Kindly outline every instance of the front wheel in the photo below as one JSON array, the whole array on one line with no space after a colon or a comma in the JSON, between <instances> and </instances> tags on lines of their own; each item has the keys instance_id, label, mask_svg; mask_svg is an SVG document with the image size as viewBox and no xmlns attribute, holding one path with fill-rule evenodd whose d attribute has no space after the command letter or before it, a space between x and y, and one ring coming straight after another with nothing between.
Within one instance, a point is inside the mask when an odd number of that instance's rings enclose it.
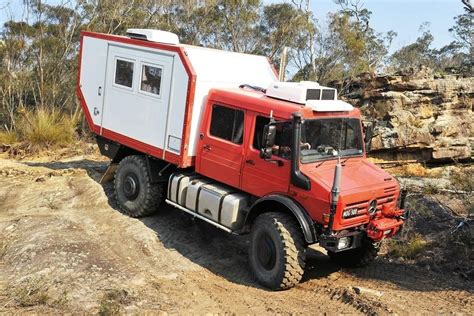
<instances>
[{"instance_id":1,"label":"front wheel","mask_svg":"<svg viewBox=\"0 0 474 316\"><path fill-rule=\"evenodd\" d=\"M345 267L364 267L370 264L378 255L379 245L367 239L363 239L361 246L357 248L349 250L336 253L334 252L328 251L329 257L338 264Z\"/></svg>"},{"instance_id":2,"label":"front wheel","mask_svg":"<svg viewBox=\"0 0 474 316\"><path fill-rule=\"evenodd\" d=\"M297 222L292 216L282 213L272 213L265 213L257 217L252 229L250 241L249 258L251 268L258 282L271 289L278 290L288 289L299 283L304 273L306 247L302 233Z\"/></svg>"}]
</instances>

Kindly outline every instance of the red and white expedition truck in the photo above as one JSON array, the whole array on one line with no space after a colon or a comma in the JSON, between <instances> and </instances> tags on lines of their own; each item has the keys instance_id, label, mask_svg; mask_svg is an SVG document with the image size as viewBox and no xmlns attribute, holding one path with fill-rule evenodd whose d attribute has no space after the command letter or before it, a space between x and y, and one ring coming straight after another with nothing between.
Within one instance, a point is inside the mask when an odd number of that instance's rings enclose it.
<instances>
[{"instance_id":1,"label":"red and white expedition truck","mask_svg":"<svg viewBox=\"0 0 474 316\"><path fill-rule=\"evenodd\" d=\"M115 195L122 212L134 217L145 216L154 212L164 202L228 232L241 235L250 233L249 263L258 281L265 286L274 289L287 289L297 284L302 278L305 264L305 248L318 242L336 262L346 265L366 265L375 258L381 241L394 235L400 230L405 219L404 203L405 197L396 179L366 160L366 151L371 138L371 125L364 129L360 119L360 110L338 99L336 90L310 82L291 83L279 82L274 68L266 57L224 51L180 44L176 34L155 30L129 29L126 37L88 32L81 33L80 61L77 93L89 125L95 135L102 154L111 158L111 166L115 166Z\"/></svg>"}]
</instances>

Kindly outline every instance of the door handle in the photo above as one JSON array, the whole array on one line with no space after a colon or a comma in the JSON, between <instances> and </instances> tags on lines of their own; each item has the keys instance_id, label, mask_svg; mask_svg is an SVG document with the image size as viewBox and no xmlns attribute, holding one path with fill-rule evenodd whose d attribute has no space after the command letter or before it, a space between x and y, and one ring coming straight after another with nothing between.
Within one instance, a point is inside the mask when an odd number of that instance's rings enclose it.
<instances>
[{"instance_id":1,"label":"door handle","mask_svg":"<svg viewBox=\"0 0 474 316\"><path fill-rule=\"evenodd\" d=\"M253 160L247 160L245 161L247 164L254 165L255 165L255 161Z\"/></svg>"},{"instance_id":2,"label":"door handle","mask_svg":"<svg viewBox=\"0 0 474 316\"><path fill-rule=\"evenodd\" d=\"M207 145L205 145L204 144L203 149L207 151L211 151L211 146Z\"/></svg>"},{"instance_id":3,"label":"door handle","mask_svg":"<svg viewBox=\"0 0 474 316\"><path fill-rule=\"evenodd\" d=\"M94 111L93 112L94 116L97 116L100 112L97 107L94 107Z\"/></svg>"},{"instance_id":4,"label":"door handle","mask_svg":"<svg viewBox=\"0 0 474 316\"><path fill-rule=\"evenodd\" d=\"M100 85L98 88L98 96L101 96L102 94L102 88Z\"/></svg>"}]
</instances>

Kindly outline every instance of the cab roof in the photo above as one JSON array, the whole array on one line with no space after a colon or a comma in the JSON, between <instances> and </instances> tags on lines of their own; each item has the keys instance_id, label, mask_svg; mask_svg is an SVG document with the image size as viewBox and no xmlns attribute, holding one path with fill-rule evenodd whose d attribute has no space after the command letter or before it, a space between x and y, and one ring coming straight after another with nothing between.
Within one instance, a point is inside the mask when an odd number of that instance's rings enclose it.
<instances>
[{"instance_id":1,"label":"cab roof","mask_svg":"<svg viewBox=\"0 0 474 316\"><path fill-rule=\"evenodd\" d=\"M282 100L267 96L264 92L259 91L247 88L218 88L210 90L209 95L208 102L214 102L226 105L238 106L244 109L253 111L268 115L273 111L273 115L277 118L282 119L290 119L293 113L297 112L301 113L303 118L309 119L312 118L335 117L360 117L360 111L358 108L354 108L350 111L338 111L316 112L310 107L305 105ZM324 101L327 103L332 101ZM333 102L339 101L338 99Z\"/></svg>"}]
</instances>

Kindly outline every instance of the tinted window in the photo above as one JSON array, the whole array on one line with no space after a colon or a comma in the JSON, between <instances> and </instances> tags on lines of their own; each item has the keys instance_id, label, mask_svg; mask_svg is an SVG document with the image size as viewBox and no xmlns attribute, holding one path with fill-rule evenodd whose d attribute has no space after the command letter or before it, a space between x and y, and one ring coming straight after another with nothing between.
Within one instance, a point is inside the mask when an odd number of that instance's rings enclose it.
<instances>
[{"instance_id":1,"label":"tinted window","mask_svg":"<svg viewBox=\"0 0 474 316\"><path fill-rule=\"evenodd\" d=\"M322 93L322 100L334 100L335 98L335 90L329 89L324 89Z\"/></svg>"},{"instance_id":2,"label":"tinted window","mask_svg":"<svg viewBox=\"0 0 474 316\"><path fill-rule=\"evenodd\" d=\"M319 89L308 89L307 91L306 100L320 100L321 92L321 90Z\"/></svg>"},{"instance_id":3,"label":"tinted window","mask_svg":"<svg viewBox=\"0 0 474 316\"><path fill-rule=\"evenodd\" d=\"M160 91L162 74L162 68L157 67L148 65L142 65L142 73L140 89L142 91L158 95L160 95Z\"/></svg>"},{"instance_id":4,"label":"tinted window","mask_svg":"<svg viewBox=\"0 0 474 316\"><path fill-rule=\"evenodd\" d=\"M226 107L217 105L213 105L210 130L210 134L216 137L224 139L232 142L238 144L242 144L243 137L244 121L244 112L240 110L233 109Z\"/></svg>"},{"instance_id":5,"label":"tinted window","mask_svg":"<svg viewBox=\"0 0 474 316\"><path fill-rule=\"evenodd\" d=\"M131 88L132 87L133 79L134 63L128 61L117 59L116 62L115 80L115 84Z\"/></svg>"},{"instance_id":6,"label":"tinted window","mask_svg":"<svg viewBox=\"0 0 474 316\"><path fill-rule=\"evenodd\" d=\"M287 122L276 123L277 130L274 149L273 154L286 159L290 159L291 149L291 123ZM265 125L269 124L270 120L268 117L257 116L253 141L253 148L259 150L260 150L262 146L263 131Z\"/></svg>"}]
</instances>

